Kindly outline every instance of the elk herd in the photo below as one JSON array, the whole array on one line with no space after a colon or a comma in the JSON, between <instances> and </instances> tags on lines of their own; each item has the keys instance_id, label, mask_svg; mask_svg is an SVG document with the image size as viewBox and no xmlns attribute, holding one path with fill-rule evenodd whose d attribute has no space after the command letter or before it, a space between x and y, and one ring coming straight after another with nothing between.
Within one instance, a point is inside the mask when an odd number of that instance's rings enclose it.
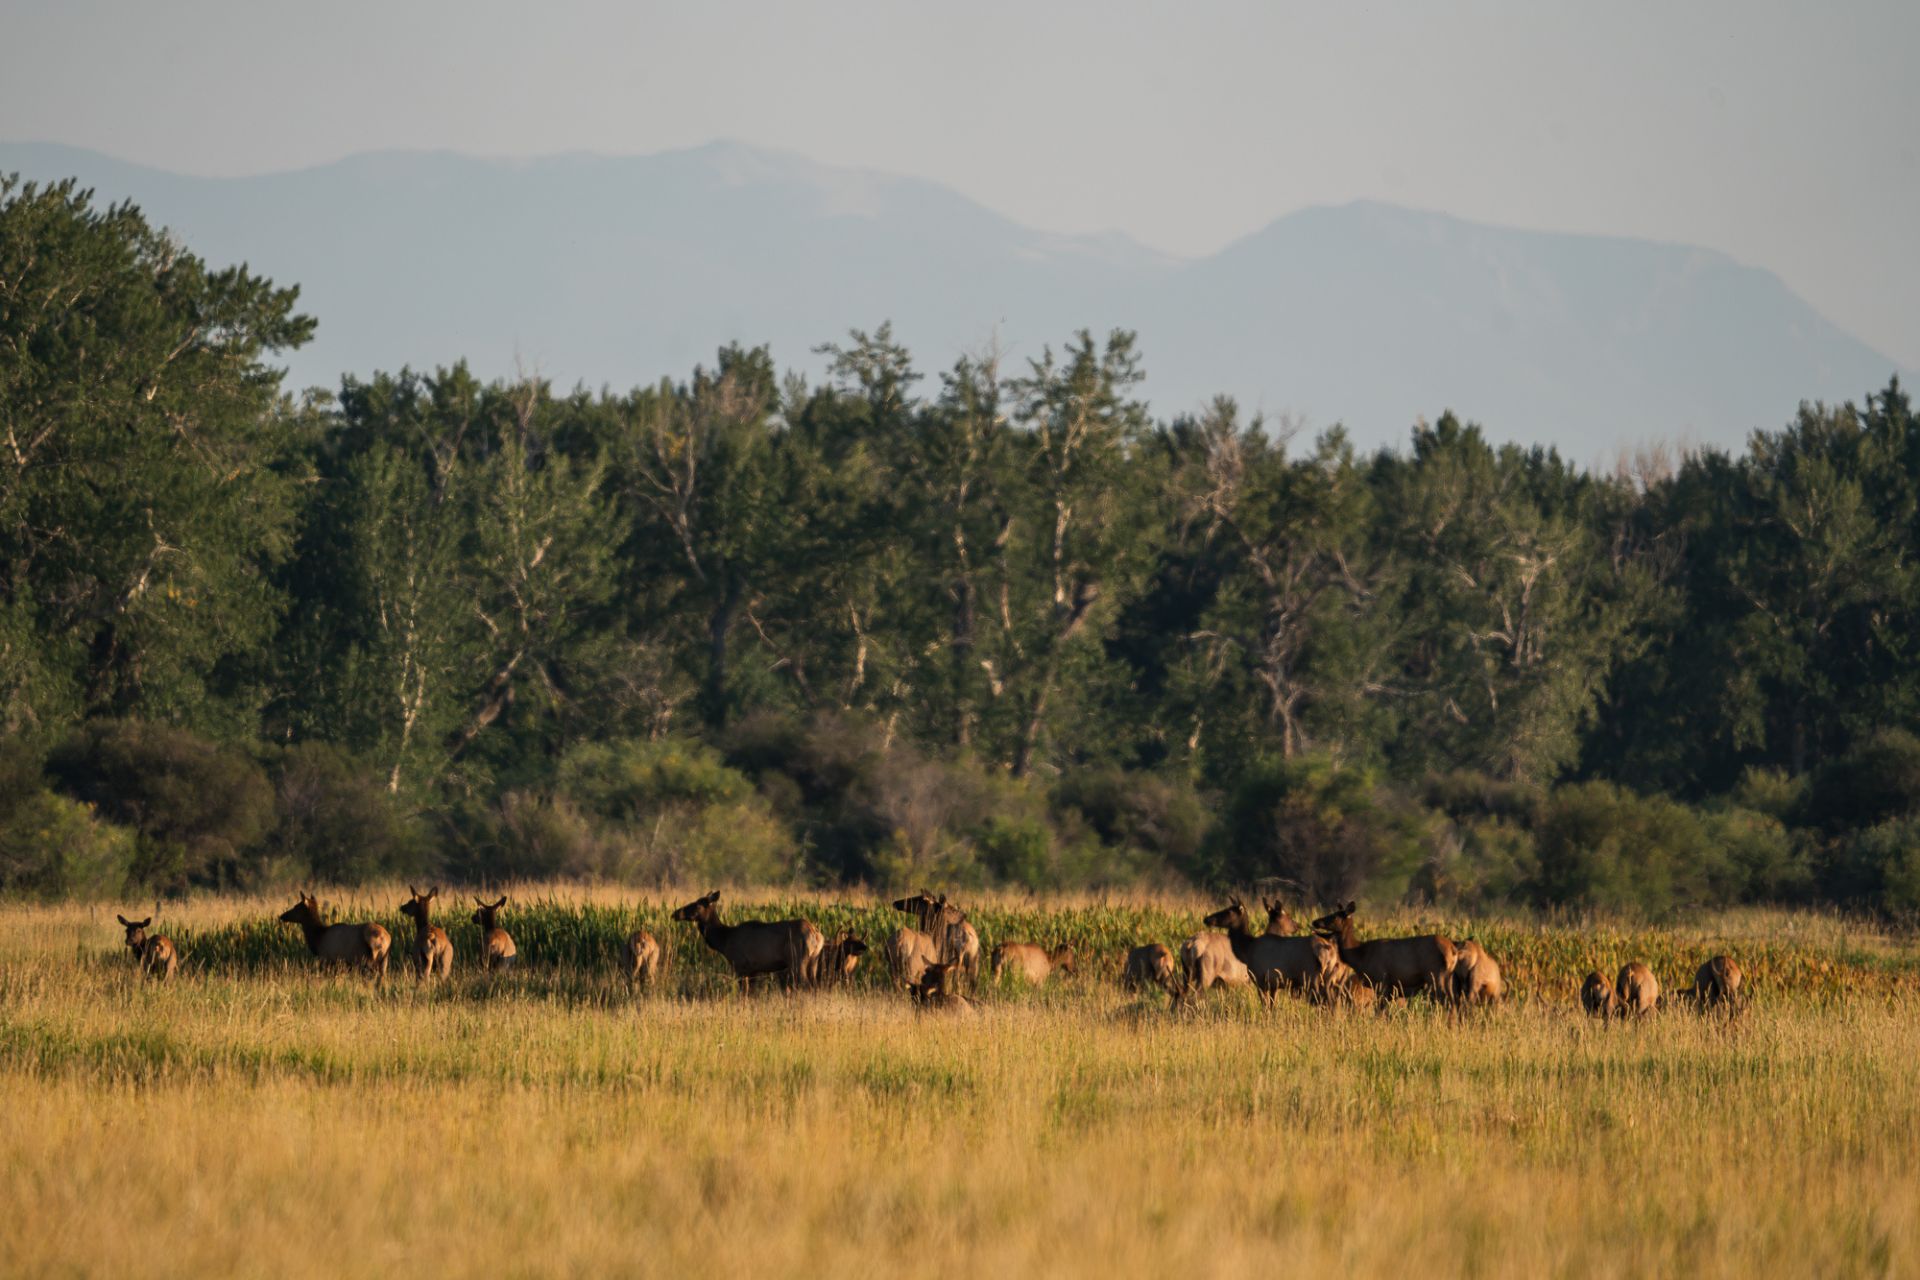
<instances>
[{"instance_id":1,"label":"elk herd","mask_svg":"<svg viewBox=\"0 0 1920 1280\"><path fill-rule=\"evenodd\" d=\"M1361 940L1356 934L1354 901L1314 920L1303 933L1280 901L1261 901L1266 921L1259 932L1238 896L1203 918L1204 929L1183 940L1177 952L1160 941L1135 946L1125 954L1117 979L1129 991L1161 990L1178 1009L1215 988L1252 988L1265 1005L1288 993L1314 1004L1364 1008L1419 995L1452 1008L1496 1005L1508 994L1499 963L1478 941L1435 934ZM692 926L707 949L718 954L743 992L771 980L790 990L847 984L870 949L865 939L845 930L829 938L808 919L723 921L715 890L672 911L671 920ZM910 921L885 938L881 951L891 983L923 1011L968 1012L974 1007L964 990L978 990L982 950L980 935L957 905L924 889L890 904ZM379 923L327 923L319 899L304 891L278 922L298 926L309 952L323 965L385 976L392 939ZM1610 984L1599 970L1588 974L1578 995L1586 1014L1602 1019L1643 1017L1667 1005L1653 969L1637 959L1624 965ZM1007 940L989 952L990 979L1039 985L1079 972L1075 947ZM422 894L413 886L399 910L415 927L406 962L420 979L450 977L456 954L451 937L430 919L439 887ZM1699 967L1692 986L1674 993L1674 999L1698 1010L1738 1014L1743 974L1732 958L1717 954ZM482 970L493 975L517 965L518 947L500 919L508 897L489 902L476 897L473 915ZM179 954L171 938L147 932L153 917L135 921L117 916L138 971L164 981L175 974ZM665 950L644 927L625 939L623 969L630 983L652 984L664 970Z\"/></svg>"}]
</instances>

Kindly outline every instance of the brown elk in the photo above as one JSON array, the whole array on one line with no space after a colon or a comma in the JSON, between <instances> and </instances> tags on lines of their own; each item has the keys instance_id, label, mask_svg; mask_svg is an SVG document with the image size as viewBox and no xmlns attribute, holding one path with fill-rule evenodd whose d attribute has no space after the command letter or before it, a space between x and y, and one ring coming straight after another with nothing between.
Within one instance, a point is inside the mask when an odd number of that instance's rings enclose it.
<instances>
[{"instance_id":1,"label":"brown elk","mask_svg":"<svg viewBox=\"0 0 1920 1280\"><path fill-rule=\"evenodd\" d=\"M1267 922L1264 932L1266 936L1292 936L1298 934L1297 924L1287 911L1282 901L1278 899L1270 900L1262 899L1262 906L1267 914Z\"/></svg>"},{"instance_id":2,"label":"brown elk","mask_svg":"<svg viewBox=\"0 0 1920 1280\"><path fill-rule=\"evenodd\" d=\"M1650 968L1642 962L1633 961L1622 967L1616 979L1614 1012L1622 1018L1644 1016L1655 1011L1660 1005L1660 984Z\"/></svg>"},{"instance_id":3,"label":"brown elk","mask_svg":"<svg viewBox=\"0 0 1920 1280\"><path fill-rule=\"evenodd\" d=\"M300 927L310 952L328 965L363 966L374 980L382 979L386 972L391 942L389 932L376 922L332 924L325 923L318 899L308 892L303 892L298 902L279 917L279 922L296 924Z\"/></svg>"},{"instance_id":4,"label":"brown elk","mask_svg":"<svg viewBox=\"0 0 1920 1280\"><path fill-rule=\"evenodd\" d=\"M919 893L891 902L892 908L914 917L919 932L931 940L939 962L958 966L959 972L969 983L977 982L981 950L978 934L961 909L948 902L945 893L936 898L924 887Z\"/></svg>"},{"instance_id":5,"label":"brown elk","mask_svg":"<svg viewBox=\"0 0 1920 1280\"><path fill-rule=\"evenodd\" d=\"M1373 986L1363 978L1359 977L1352 968L1336 959L1332 970L1319 982L1308 990L1308 998L1311 1003L1364 1010L1375 1008L1377 1001L1377 994Z\"/></svg>"},{"instance_id":6,"label":"brown elk","mask_svg":"<svg viewBox=\"0 0 1920 1280\"><path fill-rule=\"evenodd\" d=\"M939 950L932 937L917 929L905 927L895 930L883 947L890 975L894 984L914 987L919 983L928 967L939 962Z\"/></svg>"},{"instance_id":7,"label":"brown elk","mask_svg":"<svg viewBox=\"0 0 1920 1280\"><path fill-rule=\"evenodd\" d=\"M439 893L437 885L422 896L414 886L409 885L410 900L400 906L400 912L414 920L415 936L409 955L410 965L421 979L450 976L454 958L454 948L445 930L430 923L431 903Z\"/></svg>"},{"instance_id":8,"label":"brown elk","mask_svg":"<svg viewBox=\"0 0 1920 1280\"><path fill-rule=\"evenodd\" d=\"M517 965L517 949L512 937L499 923L499 914L509 900L503 894L496 902L488 903L476 896L477 909L470 918L481 930L481 967L490 973Z\"/></svg>"},{"instance_id":9,"label":"brown elk","mask_svg":"<svg viewBox=\"0 0 1920 1280\"><path fill-rule=\"evenodd\" d=\"M148 935L145 930L152 922L151 916L138 921L131 921L117 915L118 922L125 928L125 944L131 953L137 966L144 976L167 980L173 977L176 969L177 953L173 940L163 935Z\"/></svg>"},{"instance_id":10,"label":"brown elk","mask_svg":"<svg viewBox=\"0 0 1920 1280\"><path fill-rule=\"evenodd\" d=\"M643 983L650 986L658 980L663 968L663 953L660 944L650 931L640 928L630 934L625 943L626 971L629 983Z\"/></svg>"},{"instance_id":11,"label":"brown elk","mask_svg":"<svg viewBox=\"0 0 1920 1280\"><path fill-rule=\"evenodd\" d=\"M1451 995L1455 1001L1467 1004L1496 1004L1506 995L1506 987L1499 965L1476 940L1470 938L1458 942L1451 977Z\"/></svg>"},{"instance_id":12,"label":"brown elk","mask_svg":"<svg viewBox=\"0 0 1920 1280\"><path fill-rule=\"evenodd\" d=\"M717 908L720 892L714 891L675 910L671 919L696 925L706 945L727 960L742 990L750 990L754 979L778 975L787 986L810 985L825 945L823 935L812 923L800 918L774 922L750 921L728 926L719 920Z\"/></svg>"},{"instance_id":13,"label":"brown elk","mask_svg":"<svg viewBox=\"0 0 1920 1280\"><path fill-rule=\"evenodd\" d=\"M1042 984L1056 971L1072 977L1076 969L1075 951L1071 946L1059 946L1049 950L1037 944L1016 942L997 945L992 951L991 966L992 977L997 981L1005 974L1017 977L1036 985Z\"/></svg>"},{"instance_id":14,"label":"brown elk","mask_svg":"<svg viewBox=\"0 0 1920 1280\"><path fill-rule=\"evenodd\" d=\"M1120 985L1128 991L1140 991L1152 986L1171 992L1176 992L1178 987L1175 957L1167 946L1158 942L1132 948L1125 958L1120 977Z\"/></svg>"},{"instance_id":15,"label":"brown elk","mask_svg":"<svg viewBox=\"0 0 1920 1280\"><path fill-rule=\"evenodd\" d=\"M1312 922L1313 931L1337 943L1340 959L1381 993L1411 995L1425 990L1434 999L1446 999L1450 990L1449 976L1454 968L1457 948L1450 938L1436 934L1356 942L1352 920L1357 905L1351 901L1343 907Z\"/></svg>"},{"instance_id":16,"label":"brown elk","mask_svg":"<svg viewBox=\"0 0 1920 1280\"><path fill-rule=\"evenodd\" d=\"M823 985L844 984L850 982L862 956L869 952L866 942L849 931L843 931L824 945L817 968L817 981Z\"/></svg>"},{"instance_id":17,"label":"brown elk","mask_svg":"<svg viewBox=\"0 0 1920 1280\"><path fill-rule=\"evenodd\" d=\"M1739 995L1744 976L1738 964L1729 957L1723 954L1714 956L1699 967L1694 986L1675 993L1677 997L1690 1003L1703 1013L1724 1007L1730 1016L1737 1016L1739 1009Z\"/></svg>"},{"instance_id":18,"label":"brown elk","mask_svg":"<svg viewBox=\"0 0 1920 1280\"><path fill-rule=\"evenodd\" d=\"M1614 1013L1616 1002L1614 988L1599 971L1591 971L1582 984L1580 996L1582 1005L1589 1017L1608 1018Z\"/></svg>"},{"instance_id":19,"label":"brown elk","mask_svg":"<svg viewBox=\"0 0 1920 1280\"><path fill-rule=\"evenodd\" d=\"M1303 994L1326 979L1338 957L1331 941L1313 936L1291 937L1250 933L1245 905L1235 896L1228 905L1205 917L1203 923L1212 928L1225 928L1234 956L1246 966L1264 1002L1271 1003L1282 988Z\"/></svg>"}]
</instances>

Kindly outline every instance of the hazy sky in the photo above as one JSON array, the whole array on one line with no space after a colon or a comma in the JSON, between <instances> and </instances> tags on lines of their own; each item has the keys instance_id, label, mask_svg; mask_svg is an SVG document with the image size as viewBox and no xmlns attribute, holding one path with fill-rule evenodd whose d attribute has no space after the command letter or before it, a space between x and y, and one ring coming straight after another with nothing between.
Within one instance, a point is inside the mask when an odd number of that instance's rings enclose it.
<instances>
[{"instance_id":1,"label":"hazy sky","mask_svg":"<svg viewBox=\"0 0 1920 1280\"><path fill-rule=\"evenodd\" d=\"M1074 231L1114 228L1176 253L1206 252L1299 206L1371 197L1509 225L1624 234L1703 244L1775 271L1829 316L1909 367L1920 367L1920 16L1915 0L1857 2L1353 4L1070 2L587 3L583 0L321 0L0 0L0 138L77 144L160 167L217 175L299 167L377 148L445 148L497 156L576 150L635 154L729 137L826 160L933 178L1034 226Z\"/></svg>"}]
</instances>

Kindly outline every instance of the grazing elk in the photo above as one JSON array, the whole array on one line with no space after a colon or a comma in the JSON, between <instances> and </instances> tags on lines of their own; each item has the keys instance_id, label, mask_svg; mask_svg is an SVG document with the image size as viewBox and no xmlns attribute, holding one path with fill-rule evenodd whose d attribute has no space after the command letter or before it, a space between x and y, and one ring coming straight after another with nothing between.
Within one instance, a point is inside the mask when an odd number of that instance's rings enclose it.
<instances>
[{"instance_id":1,"label":"grazing elk","mask_svg":"<svg viewBox=\"0 0 1920 1280\"><path fill-rule=\"evenodd\" d=\"M1623 1018L1644 1016L1655 1011L1660 1005L1660 984L1650 968L1642 962L1633 961L1622 967L1616 980L1614 1013Z\"/></svg>"},{"instance_id":2,"label":"grazing elk","mask_svg":"<svg viewBox=\"0 0 1920 1280\"><path fill-rule=\"evenodd\" d=\"M446 931L430 922L431 904L440 891L437 885L424 895L409 884L410 900L400 906L400 912L414 920L415 935L409 956L410 966L421 979L450 976L454 958L454 948Z\"/></svg>"},{"instance_id":3,"label":"grazing elk","mask_svg":"<svg viewBox=\"0 0 1920 1280\"><path fill-rule=\"evenodd\" d=\"M1154 986L1174 994L1178 988L1176 963L1172 950L1158 942L1132 948L1126 955L1119 980L1123 989L1135 992Z\"/></svg>"},{"instance_id":4,"label":"grazing elk","mask_svg":"<svg viewBox=\"0 0 1920 1280\"><path fill-rule=\"evenodd\" d=\"M1216 986L1233 988L1250 985L1253 979L1248 967L1236 957L1230 939L1225 934L1202 932L1190 936L1182 945L1180 955L1182 990L1176 994L1176 1003L1191 996L1196 992L1205 992Z\"/></svg>"},{"instance_id":5,"label":"grazing elk","mask_svg":"<svg viewBox=\"0 0 1920 1280\"><path fill-rule=\"evenodd\" d=\"M1036 985L1043 984L1054 971L1068 976L1074 976L1076 969L1075 951L1071 946L1059 946L1049 950L1037 944L1016 942L997 945L993 950L991 960L991 976L997 981L1006 973Z\"/></svg>"},{"instance_id":6,"label":"grazing elk","mask_svg":"<svg viewBox=\"0 0 1920 1280\"><path fill-rule=\"evenodd\" d=\"M816 980L823 985L838 985L850 982L862 956L869 952L866 942L849 931L843 931L825 944L819 958Z\"/></svg>"},{"instance_id":7,"label":"grazing elk","mask_svg":"<svg viewBox=\"0 0 1920 1280\"><path fill-rule=\"evenodd\" d=\"M503 895L495 902L490 904L475 896L477 909L470 918L481 929L481 968L490 973L515 966L517 962L517 949L512 937L498 922L499 914L509 900Z\"/></svg>"},{"instance_id":8,"label":"grazing elk","mask_svg":"<svg viewBox=\"0 0 1920 1280\"><path fill-rule=\"evenodd\" d=\"M362 966L377 981L385 976L391 943L389 932L376 922L329 924L325 922L317 897L303 891L298 902L279 917L279 922L299 925L311 953L329 965Z\"/></svg>"},{"instance_id":9,"label":"grazing elk","mask_svg":"<svg viewBox=\"0 0 1920 1280\"><path fill-rule=\"evenodd\" d=\"M1314 932L1337 943L1340 959L1381 993L1411 995L1425 990L1433 999L1446 999L1451 990L1449 980L1456 959L1456 945L1444 935L1426 935L1356 942L1352 920L1357 905L1351 901L1343 907L1312 922Z\"/></svg>"},{"instance_id":10,"label":"grazing elk","mask_svg":"<svg viewBox=\"0 0 1920 1280\"><path fill-rule=\"evenodd\" d=\"M1214 928L1225 928L1234 956L1246 966L1263 1001L1270 1004L1282 988L1303 994L1325 979L1339 957L1329 939L1311 936L1291 937L1249 933L1246 909L1237 896L1222 908L1205 917L1203 923Z\"/></svg>"},{"instance_id":11,"label":"grazing elk","mask_svg":"<svg viewBox=\"0 0 1920 1280\"><path fill-rule=\"evenodd\" d=\"M1612 1016L1616 1003L1616 996L1612 986L1599 971L1591 971L1583 982L1580 997L1583 1008L1589 1016L1605 1019Z\"/></svg>"},{"instance_id":12,"label":"grazing elk","mask_svg":"<svg viewBox=\"0 0 1920 1280\"><path fill-rule=\"evenodd\" d=\"M148 935L145 930L152 922L151 916L138 921L129 921L123 916L116 915L117 920L125 929L125 943L137 966L144 976L165 980L173 978L176 969L177 953L173 940L163 935Z\"/></svg>"},{"instance_id":13,"label":"grazing elk","mask_svg":"<svg viewBox=\"0 0 1920 1280\"><path fill-rule=\"evenodd\" d=\"M981 950L978 933L958 907L949 903L944 894L936 898L924 887L919 893L892 902L891 907L915 918L918 931L931 940L938 962L955 965L969 983L977 982Z\"/></svg>"},{"instance_id":14,"label":"grazing elk","mask_svg":"<svg viewBox=\"0 0 1920 1280\"><path fill-rule=\"evenodd\" d=\"M641 983L651 986L658 980L663 968L663 954L661 946L653 934L645 928L639 928L627 937L625 945L627 979L630 984Z\"/></svg>"},{"instance_id":15,"label":"grazing elk","mask_svg":"<svg viewBox=\"0 0 1920 1280\"><path fill-rule=\"evenodd\" d=\"M1506 987L1499 965L1476 940L1469 938L1458 943L1451 975L1451 995L1455 1001L1470 1005L1488 1005L1500 1002L1506 994Z\"/></svg>"},{"instance_id":16,"label":"grazing elk","mask_svg":"<svg viewBox=\"0 0 1920 1280\"><path fill-rule=\"evenodd\" d=\"M1739 994L1743 980L1743 974L1738 964L1729 957L1723 954L1712 957L1697 970L1695 985L1678 992L1677 997L1692 1004L1702 1013L1725 1007L1730 1017L1737 1016L1739 1009Z\"/></svg>"},{"instance_id":17,"label":"grazing elk","mask_svg":"<svg viewBox=\"0 0 1920 1280\"><path fill-rule=\"evenodd\" d=\"M714 891L675 910L671 919L696 925L706 945L726 958L742 991L749 991L754 979L778 975L788 987L809 985L826 944L820 930L807 920L750 921L728 926L719 920L717 908L720 892Z\"/></svg>"}]
</instances>

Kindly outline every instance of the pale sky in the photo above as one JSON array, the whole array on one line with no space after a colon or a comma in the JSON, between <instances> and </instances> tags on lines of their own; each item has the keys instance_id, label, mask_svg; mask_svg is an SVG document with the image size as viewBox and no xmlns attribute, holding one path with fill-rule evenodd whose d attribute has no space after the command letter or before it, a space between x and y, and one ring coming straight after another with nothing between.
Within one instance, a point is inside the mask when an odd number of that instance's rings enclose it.
<instances>
[{"instance_id":1,"label":"pale sky","mask_svg":"<svg viewBox=\"0 0 1920 1280\"><path fill-rule=\"evenodd\" d=\"M1301 206L1369 197L1511 226L1620 234L1706 245L1777 273L1830 318L1908 367L1920 367L1920 12L1913 0L1853 2L1323 4L1012 0L682 4L404 0L0 0L0 139L72 143L162 168L220 176L307 166L368 149L441 148L494 156L577 151L644 153L729 137L826 161L932 178L1035 227L1066 231L1114 229L1182 255L1208 252Z\"/></svg>"}]
</instances>

